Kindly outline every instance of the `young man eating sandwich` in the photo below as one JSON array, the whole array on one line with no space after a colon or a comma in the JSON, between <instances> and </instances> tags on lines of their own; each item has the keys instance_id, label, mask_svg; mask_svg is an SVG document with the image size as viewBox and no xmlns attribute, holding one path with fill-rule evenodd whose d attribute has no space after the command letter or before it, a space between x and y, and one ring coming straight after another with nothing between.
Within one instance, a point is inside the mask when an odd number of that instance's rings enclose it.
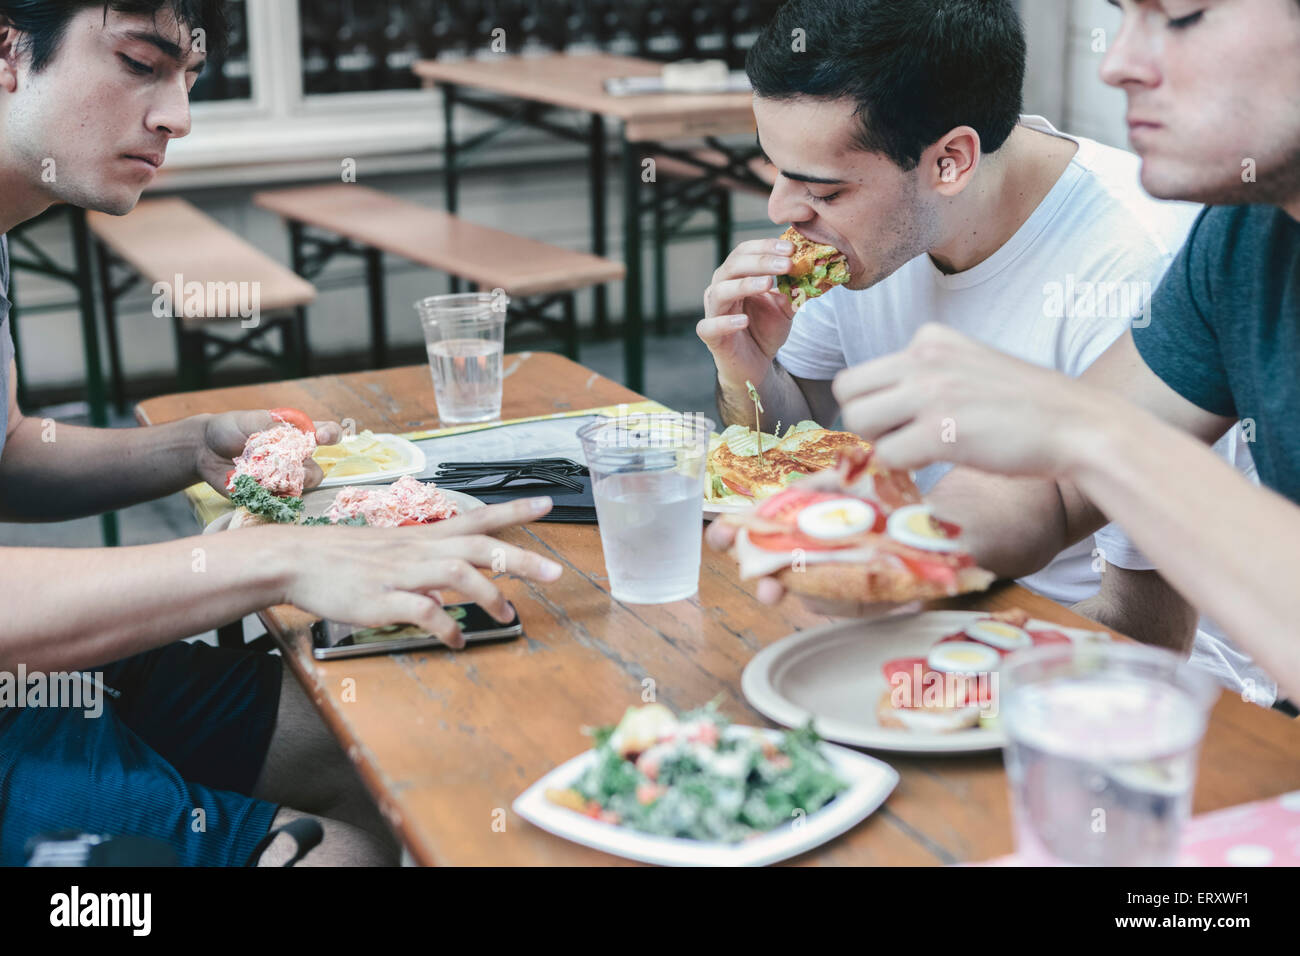
<instances>
[{"instance_id":1,"label":"young man eating sandwich","mask_svg":"<svg viewBox=\"0 0 1300 956\"><path fill-rule=\"evenodd\" d=\"M718 365L718 403L726 423L754 421L745 383L756 385L767 420L832 422L840 411L831 382L842 370L904 349L923 323L942 323L1025 361L1077 377L1131 326L1148 320L1145 305L1195 218L1195 206L1155 202L1138 185L1136 156L1057 131L1043 118L1019 115L1026 45L1012 0L791 0L760 35L747 58L761 147L779 172L769 200L769 217L845 254L850 279L794 310L776 283L792 267L790 243L763 239L740 244L713 276L698 331ZM1197 634L1196 618L1122 536L1110 530L1105 548L1087 538L1042 562L1021 583L1146 642L1187 649L1193 640L1212 653L1222 645L1208 624ZM917 474L918 486L927 493L950 466L940 463ZM962 441L961 421L934 422L953 447ZM807 51L792 50L788 37L796 27L807 30ZM1235 436L1227 437L1220 450L1236 458Z\"/></svg>"},{"instance_id":2,"label":"young man eating sandwich","mask_svg":"<svg viewBox=\"0 0 1300 956\"><path fill-rule=\"evenodd\" d=\"M484 536L549 511L548 499L490 507L424 528L255 528L203 538L204 573L194 571L194 539L115 549L1 548L0 673L92 671L115 695L98 714L66 707L0 707L0 865L22 865L26 840L56 830L151 837L169 843L182 865L241 865L268 829L309 813L321 819L325 838L304 864L396 864L398 847L348 760L278 656L207 647L179 640L284 602L321 616L370 626L412 621L458 646L464 641L437 599L438 588L456 588L504 622L513 613L499 589L475 569L488 566L544 581L559 576L557 564ZM267 410L201 416L158 427L107 431L58 424L55 441L44 440L42 422L24 417L17 405L9 320L7 231L59 201L120 215L130 212L162 163L168 143L190 129L189 92L207 57L189 38L206 30L206 49L222 40L222 4L211 0L0 0L0 391L0 520L51 521L101 513L179 491L202 479L219 489L250 435L272 424ZM273 842L259 862L279 866L293 847ZM330 444L342 436L336 423L316 423L315 440ZM307 486L320 483L320 469L308 465Z\"/></svg>"}]
</instances>

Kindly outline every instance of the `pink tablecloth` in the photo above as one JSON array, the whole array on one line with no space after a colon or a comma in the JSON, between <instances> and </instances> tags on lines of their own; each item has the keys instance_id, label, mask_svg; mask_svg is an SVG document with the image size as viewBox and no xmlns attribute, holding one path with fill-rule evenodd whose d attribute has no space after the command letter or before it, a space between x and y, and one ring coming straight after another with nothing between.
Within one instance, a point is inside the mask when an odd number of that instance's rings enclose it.
<instances>
[{"instance_id":1,"label":"pink tablecloth","mask_svg":"<svg viewBox=\"0 0 1300 956\"><path fill-rule=\"evenodd\" d=\"M1224 809L1193 817L1185 828L1178 866L1300 866L1300 790L1271 799ZM983 863L992 866L1014 866L1020 864L1017 856L1012 854Z\"/></svg>"}]
</instances>

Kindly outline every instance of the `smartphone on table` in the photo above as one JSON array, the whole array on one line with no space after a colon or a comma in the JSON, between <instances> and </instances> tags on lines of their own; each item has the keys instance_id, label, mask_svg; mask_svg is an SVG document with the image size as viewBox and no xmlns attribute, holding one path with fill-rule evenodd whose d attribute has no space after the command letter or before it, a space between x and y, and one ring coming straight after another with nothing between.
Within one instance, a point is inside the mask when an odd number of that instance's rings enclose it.
<instances>
[{"instance_id":1,"label":"smartphone on table","mask_svg":"<svg viewBox=\"0 0 1300 956\"><path fill-rule=\"evenodd\" d=\"M423 648L444 646L440 640L417 625L395 624L377 627L364 627L332 621L317 620L311 630L314 657L321 660L387 653L402 653ZM443 609L460 625L467 646L476 643L509 640L521 637L523 630L517 612L511 622L503 624L495 619L476 603L448 604Z\"/></svg>"}]
</instances>

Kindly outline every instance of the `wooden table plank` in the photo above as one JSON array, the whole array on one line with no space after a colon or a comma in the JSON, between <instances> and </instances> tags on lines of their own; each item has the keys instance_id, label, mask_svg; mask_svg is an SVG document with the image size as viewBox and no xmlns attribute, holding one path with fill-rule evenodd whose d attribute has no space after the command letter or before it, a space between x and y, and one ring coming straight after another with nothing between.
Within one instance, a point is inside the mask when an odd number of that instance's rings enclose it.
<instances>
[{"instance_id":1,"label":"wooden table plank","mask_svg":"<svg viewBox=\"0 0 1300 956\"><path fill-rule=\"evenodd\" d=\"M566 567L561 580L544 587L507 579L502 586L524 621L526 638L457 654L444 651L320 662L310 656L306 634L312 617L291 607L272 608L261 616L285 651L285 658L357 765L361 776L418 862L434 864L611 864L619 860L548 835L514 816L509 803L534 780L587 747L579 727L616 720L627 706L640 704L651 679L656 699L681 710L721 697L723 711L739 722L770 726L742 697L740 675L753 654L791 632L826 622L794 600L774 609L758 604L729 558L705 550L698 597L671 605L629 606L611 599L595 526L538 523L503 535L506 540L546 552ZM993 858L1012 851L1012 837L1005 777L999 755L925 756L881 755L901 773L900 785L883 808L862 825L796 863L928 865ZM296 405L317 418L354 418L360 427L410 431L435 424L428 369L420 366L164 397L141 403L139 420L157 423L201 411ZM1225 693L1215 707L1200 767L1193 809L1200 813L1300 788L1300 725ZM515 417L640 400L640 396L555 354L508 355L502 415ZM1100 626L1009 583L972 598L936 602L936 607L990 609L1017 606L1064 626Z\"/></svg>"},{"instance_id":2,"label":"wooden table plank","mask_svg":"<svg viewBox=\"0 0 1300 956\"><path fill-rule=\"evenodd\" d=\"M605 79L638 76L658 76L663 68L661 63L638 58L601 53L527 56L503 55L472 59L418 60L412 70L427 83L446 83L615 118L627 124L626 138L633 141L715 135L754 130L751 92L650 94L618 97L604 92Z\"/></svg>"}]
</instances>

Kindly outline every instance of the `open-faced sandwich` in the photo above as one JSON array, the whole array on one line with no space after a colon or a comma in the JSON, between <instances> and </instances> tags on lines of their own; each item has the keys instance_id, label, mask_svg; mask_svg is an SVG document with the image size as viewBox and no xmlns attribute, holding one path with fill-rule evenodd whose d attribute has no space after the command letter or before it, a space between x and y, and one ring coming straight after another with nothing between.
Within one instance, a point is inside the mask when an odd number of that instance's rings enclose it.
<instances>
[{"instance_id":1,"label":"open-faced sandwich","mask_svg":"<svg viewBox=\"0 0 1300 956\"><path fill-rule=\"evenodd\" d=\"M791 272L777 279L777 289L791 298L794 307L797 311L806 300L819 296L834 287L848 282L851 276L845 255L831 245L815 242L804 236L792 226L781 235L780 239L793 242L794 250L790 257L792 261Z\"/></svg>"},{"instance_id":2,"label":"open-faced sandwich","mask_svg":"<svg viewBox=\"0 0 1300 956\"><path fill-rule=\"evenodd\" d=\"M877 703L877 716L881 726L922 733L945 733L991 724L996 713L996 676L1004 658L1022 649L1049 644L1070 643L1071 638L1055 629L1027 628L1031 617L1025 610L1015 608L993 613L941 638L925 656L891 659L881 667L889 687Z\"/></svg>"},{"instance_id":3,"label":"open-faced sandwich","mask_svg":"<svg viewBox=\"0 0 1300 956\"><path fill-rule=\"evenodd\" d=\"M711 441L707 465L706 500L712 504L733 504L748 505L783 490L796 479L834 466L839 451L850 447L870 451L871 444L851 433L826 429L810 419L790 426L780 437L739 424L731 425Z\"/></svg>"},{"instance_id":4,"label":"open-faced sandwich","mask_svg":"<svg viewBox=\"0 0 1300 956\"><path fill-rule=\"evenodd\" d=\"M254 525L276 523L306 525L365 525L373 527L398 527L432 523L456 516L459 512L458 506L431 482L422 482L410 476L403 476L391 485L347 486L337 491L333 502L323 515L309 518L303 514L303 497L275 497L249 476L240 476L230 499L238 506L228 528L232 529Z\"/></svg>"},{"instance_id":5,"label":"open-faced sandwich","mask_svg":"<svg viewBox=\"0 0 1300 956\"><path fill-rule=\"evenodd\" d=\"M390 486L341 487L334 501L322 517L303 516L303 491L307 462L316 448L314 422L300 410L272 409L273 425L248 437L243 453L233 461L235 466L227 475L227 490L236 509L228 528L232 529L262 524L341 524L392 527L436 522L456 515L459 509L435 485L404 476Z\"/></svg>"},{"instance_id":6,"label":"open-faced sandwich","mask_svg":"<svg viewBox=\"0 0 1300 956\"><path fill-rule=\"evenodd\" d=\"M996 576L979 567L963 548L958 526L937 519L924 502L909 473L879 467L871 450L852 446L838 449L836 468L794 480L788 487L746 511L721 517L740 528L731 552L739 563L742 579L773 575L793 594L836 600L895 603L949 596L987 588Z\"/></svg>"}]
</instances>

